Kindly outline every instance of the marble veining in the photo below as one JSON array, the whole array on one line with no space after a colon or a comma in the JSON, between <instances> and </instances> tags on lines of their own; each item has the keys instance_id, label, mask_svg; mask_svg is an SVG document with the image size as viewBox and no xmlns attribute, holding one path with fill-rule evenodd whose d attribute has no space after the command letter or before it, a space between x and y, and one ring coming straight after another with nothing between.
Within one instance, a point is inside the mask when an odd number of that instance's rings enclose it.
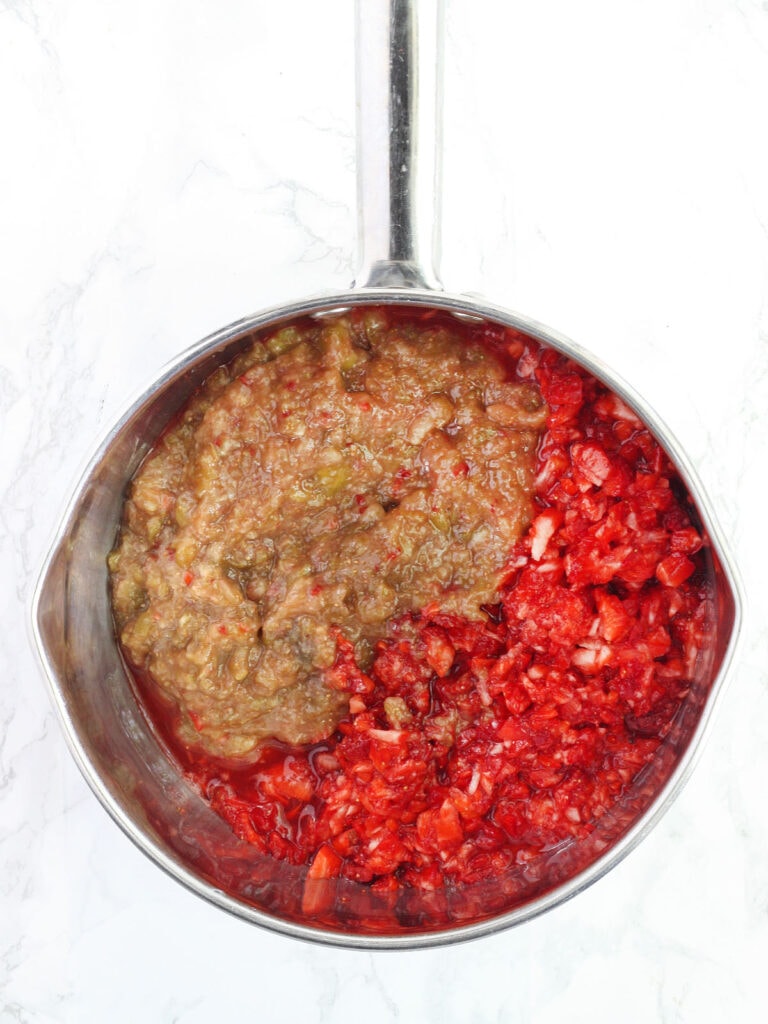
<instances>
[{"instance_id":1,"label":"marble veining","mask_svg":"<svg viewBox=\"0 0 768 1024\"><path fill-rule=\"evenodd\" d=\"M736 557L748 597L743 643L692 778L661 824L614 872L566 905L513 931L437 951L369 953L318 947L262 932L205 904L158 871L119 831L94 799L68 751L32 646L28 608L44 556L69 495L102 433L177 353L227 322L279 302L349 286L356 260L353 0L282 4L168 0L0 0L0 618L0 1021L27 1024L157 1021L195 1024L260 1016L275 1022L529 1022L752 1024L764 1019L768 946L768 741L765 508L768 435L768 3L758 0L471 4L447 0L441 275L450 290L477 292L559 329L617 369L670 425L697 469Z\"/></svg>"}]
</instances>

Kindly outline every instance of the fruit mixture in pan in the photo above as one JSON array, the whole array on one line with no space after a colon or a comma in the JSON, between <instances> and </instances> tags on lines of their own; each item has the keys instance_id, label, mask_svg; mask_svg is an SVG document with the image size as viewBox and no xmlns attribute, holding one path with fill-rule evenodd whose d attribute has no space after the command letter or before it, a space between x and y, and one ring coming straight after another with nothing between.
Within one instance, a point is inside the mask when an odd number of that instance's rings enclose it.
<instances>
[{"instance_id":1,"label":"fruit mixture in pan","mask_svg":"<svg viewBox=\"0 0 768 1024\"><path fill-rule=\"evenodd\" d=\"M238 835L268 855L306 866L308 880L341 877L369 884L383 894L407 885L429 890L496 877L566 842L586 836L652 759L688 692L713 619L705 541L678 476L656 440L624 402L568 358L507 327L458 321L446 314L378 308L286 327L263 340L208 381L147 458L132 486L117 547L110 557L114 614L124 649L164 737L187 774Z\"/></svg>"}]
</instances>

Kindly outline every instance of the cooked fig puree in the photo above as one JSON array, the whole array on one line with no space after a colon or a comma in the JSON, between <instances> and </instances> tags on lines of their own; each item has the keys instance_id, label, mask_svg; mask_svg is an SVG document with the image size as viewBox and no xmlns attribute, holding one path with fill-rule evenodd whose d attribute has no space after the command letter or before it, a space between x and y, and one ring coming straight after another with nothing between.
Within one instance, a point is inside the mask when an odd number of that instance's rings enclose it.
<instances>
[{"instance_id":1,"label":"cooked fig puree","mask_svg":"<svg viewBox=\"0 0 768 1024\"><path fill-rule=\"evenodd\" d=\"M512 380L500 358L444 318L430 325L370 309L282 328L211 377L148 456L132 483L117 547L110 557L114 613L126 656L179 711L179 738L223 758L248 759L267 737L301 744L328 737L348 709L349 697L329 684L340 635L353 643L357 663L365 668L393 618L430 605L476 620L494 600L510 550L530 522L537 446L547 411L536 386Z\"/></svg>"}]
</instances>

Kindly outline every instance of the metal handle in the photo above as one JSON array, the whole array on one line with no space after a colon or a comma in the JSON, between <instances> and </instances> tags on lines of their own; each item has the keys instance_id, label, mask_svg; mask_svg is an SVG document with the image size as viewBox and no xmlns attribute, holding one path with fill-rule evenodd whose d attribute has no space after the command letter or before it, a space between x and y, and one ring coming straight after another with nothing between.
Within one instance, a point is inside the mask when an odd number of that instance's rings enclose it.
<instances>
[{"instance_id":1,"label":"metal handle","mask_svg":"<svg viewBox=\"0 0 768 1024\"><path fill-rule=\"evenodd\" d=\"M441 288L434 266L439 246L437 210L440 192L441 105L443 0L356 0L358 238L359 268L353 287L388 287Z\"/></svg>"}]
</instances>

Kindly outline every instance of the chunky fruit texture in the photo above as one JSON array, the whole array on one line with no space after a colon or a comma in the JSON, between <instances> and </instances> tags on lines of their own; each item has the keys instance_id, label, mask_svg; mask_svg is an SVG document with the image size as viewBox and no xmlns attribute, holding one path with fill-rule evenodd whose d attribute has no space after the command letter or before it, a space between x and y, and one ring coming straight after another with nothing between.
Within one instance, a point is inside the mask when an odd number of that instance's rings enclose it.
<instances>
[{"instance_id":1,"label":"chunky fruit texture","mask_svg":"<svg viewBox=\"0 0 768 1024\"><path fill-rule=\"evenodd\" d=\"M152 679L160 694L180 709L176 729L180 742L203 747L211 757L254 761L267 738L300 745L329 738L348 709L348 695L324 684L337 653L334 626L354 645L356 661L367 668L391 620L439 599L442 608L476 619L483 604L495 599L508 552L530 523L536 452L547 414L537 387L509 376L504 357L468 336L455 318L414 318L367 306L333 318L305 319L256 341L233 363L214 372L165 432L132 481L117 545L109 559L115 620L127 661Z\"/></svg>"},{"instance_id":2,"label":"chunky fruit texture","mask_svg":"<svg viewBox=\"0 0 768 1024\"><path fill-rule=\"evenodd\" d=\"M511 552L499 601L477 622L429 606L395 620L365 672L355 663L353 646L339 630L331 684L350 696L350 710L331 739L310 747L269 746L255 766L228 770L198 754L185 753L188 770L211 803L238 835L263 852L308 867L304 911L316 911L317 880L339 877L367 884L383 895L408 886L428 890L498 878L556 847L586 838L656 754L690 688L711 627L712 596L703 535L694 523L687 494L664 451L628 406L579 366L510 329L486 328L484 341L507 357L517 379L537 384L549 409L547 429L539 449L534 520Z\"/></svg>"}]
</instances>

